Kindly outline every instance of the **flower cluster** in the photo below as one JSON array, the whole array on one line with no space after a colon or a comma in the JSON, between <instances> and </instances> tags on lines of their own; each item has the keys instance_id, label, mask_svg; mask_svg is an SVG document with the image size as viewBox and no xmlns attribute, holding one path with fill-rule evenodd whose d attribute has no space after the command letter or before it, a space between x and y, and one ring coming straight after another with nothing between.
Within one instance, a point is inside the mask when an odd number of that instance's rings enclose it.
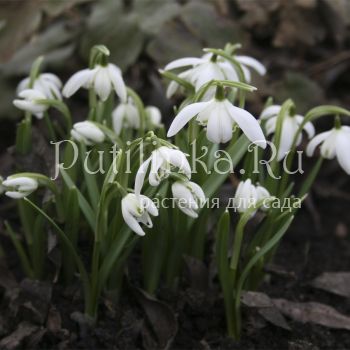
<instances>
[{"instance_id":1,"label":"flower cluster","mask_svg":"<svg viewBox=\"0 0 350 350\"><path fill-rule=\"evenodd\" d=\"M160 73L170 81L166 96L183 95L182 103L174 108L175 114L167 131L159 107L145 105L137 92L127 86L117 65L109 62L109 50L101 44L92 48L89 67L74 73L64 85L53 73L40 73L41 57L34 62L29 76L20 82L13 104L26 113L17 128L16 149L22 156L31 153L32 137L31 124L46 122L45 136L55 144L62 144L63 152L59 155L56 169L61 179L57 182L43 174L22 172L20 163L17 174L0 179L0 193L17 200L24 236L23 244L7 221L6 229L16 248L24 270L32 278L44 278L47 255L43 236L48 222L59 237L62 260L62 276L68 283L78 276L82 282L85 301L85 313L96 318L101 294L111 286L121 288L121 277L128 258L135 250L138 239L142 236L142 268L144 287L149 293L155 293L162 280L170 287L175 287L181 274L183 257L188 254L204 261L209 223L215 223L220 215L215 242L217 269L223 293L229 334L238 339L240 332L240 302L243 289L256 288L265 275L264 267L273 257L272 253L293 220L298 208L296 201L302 202L315 180L323 160L336 158L346 173L350 175L350 127L341 124L341 117L350 116L350 111L334 106L318 106L302 115L296 113L297 108L291 99L278 106L269 99L258 119L246 109L245 96L255 91L253 71L265 76L266 68L254 58L235 54L240 45L228 45L223 49L206 48L203 57L185 57L170 62ZM284 171L286 165L291 166L303 147L303 132L307 157L313 156L320 145L320 155L297 192L289 176L296 173ZM215 197L228 179L238 185L230 207L238 212L231 240L230 213L203 205ZM67 100L82 88L88 90L88 114L74 121ZM316 135L314 121L325 116L335 116L335 128ZM81 232L90 234L91 255L82 257L79 236ZM247 244L242 244L247 221L252 223L253 237ZM174 207L157 206L155 200L173 198ZM225 163L219 154L224 154L231 167L218 171L217 162ZM274 199L292 204L289 208L270 205ZM64 122L50 114L50 108L56 108L64 118ZM204 164L207 171L197 171L196 163ZM107 171L94 171L102 162ZM110 149L114 149L104 159L99 156ZM238 173L233 170L240 164L244 168ZM82 153L72 152L72 144ZM273 143L275 151L268 149Z\"/></svg>"}]
</instances>

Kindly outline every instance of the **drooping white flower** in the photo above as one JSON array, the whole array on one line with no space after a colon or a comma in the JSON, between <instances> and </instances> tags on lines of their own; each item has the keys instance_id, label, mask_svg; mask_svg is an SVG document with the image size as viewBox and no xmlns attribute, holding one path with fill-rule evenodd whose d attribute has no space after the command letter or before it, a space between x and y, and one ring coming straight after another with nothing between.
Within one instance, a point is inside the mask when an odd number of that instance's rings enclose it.
<instances>
[{"instance_id":1,"label":"drooping white flower","mask_svg":"<svg viewBox=\"0 0 350 350\"><path fill-rule=\"evenodd\" d=\"M130 97L126 103L121 103L116 107L112 113L113 128L117 135L119 135L123 127L137 129L139 129L140 125L140 115L138 110Z\"/></svg>"},{"instance_id":2,"label":"drooping white flower","mask_svg":"<svg viewBox=\"0 0 350 350\"><path fill-rule=\"evenodd\" d=\"M342 126L340 127L336 127L328 131L319 134L314 137L309 143L307 147L306 152L308 156L312 156L317 146L321 144L320 152L323 157L327 159L332 159L336 157L340 165L346 173L350 175L350 126Z\"/></svg>"},{"instance_id":3,"label":"drooping white flower","mask_svg":"<svg viewBox=\"0 0 350 350\"><path fill-rule=\"evenodd\" d=\"M122 77L121 70L115 65L110 63L104 66L98 64L92 69L84 69L76 73L68 80L63 89L63 95L68 98L73 95L76 91L82 87L88 89L92 87L102 101L106 101L112 90L114 90L121 100L125 102L127 97L126 87Z\"/></svg>"},{"instance_id":4,"label":"drooping white flower","mask_svg":"<svg viewBox=\"0 0 350 350\"><path fill-rule=\"evenodd\" d=\"M238 186L235 194L234 201L235 207L238 212L242 213L246 212L250 208L256 206L259 201L266 199L271 198L270 193L263 187L259 185L255 187L249 178L245 181L241 181ZM261 209L267 209L269 204L265 202Z\"/></svg>"},{"instance_id":5,"label":"drooping white flower","mask_svg":"<svg viewBox=\"0 0 350 350\"><path fill-rule=\"evenodd\" d=\"M266 148L266 141L264 135L258 122L250 113L243 109L235 106L226 99L220 100L214 98L207 102L200 102L191 104L183 108L175 118L170 127L167 136L170 137L179 132L193 117L197 116L196 119L201 125L207 125L207 139L214 143L227 143L232 137L232 131L235 124L239 126L250 141L257 144L263 148Z\"/></svg>"},{"instance_id":6,"label":"drooping white flower","mask_svg":"<svg viewBox=\"0 0 350 350\"><path fill-rule=\"evenodd\" d=\"M47 99L55 99L62 100L61 90L62 86L61 80L55 75L51 73L42 73L37 76L33 83L33 87L30 87L30 77L23 79L19 84L17 88L17 94L19 95L23 90L32 89L39 91L45 95Z\"/></svg>"},{"instance_id":7,"label":"drooping white flower","mask_svg":"<svg viewBox=\"0 0 350 350\"><path fill-rule=\"evenodd\" d=\"M71 135L73 139L79 142L81 142L87 145L93 145L98 143L102 143L105 139L105 135L101 129L96 125L92 122L88 121L84 121L82 122L74 123L72 131L71 129Z\"/></svg>"},{"instance_id":8,"label":"drooping white flower","mask_svg":"<svg viewBox=\"0 0 350 350\"><path fill-rule=\"evenodd\" d=\"M141 228L140 223L145 224L149 229L153 226L150 214L153 216L158 216L158 210L157 208L151 199L143 195L139 195L137 196L132 193L128 193L122 200L122 214L125 221L128 226L137 234L144 237L145 233L144 230Z\"/></svg>"},{"instance_id":9,"label":"drooping white flower","mask_svg":"<svg viewBox=\"0 0 350 350\"><path fill-rule=\"evenodd\" d=\"M279 161L283 159L290 150L292 146L293 141L297 131L303 121L304 117L300 115L286 115L283 121L279 147L277 155L277 160ZM278 105L271 105L263 110L260 116L260 120L267 120L265 127L267 135L274 134L276 129L278 115L282 107ZM302 129L308 134L308 138L312 138L315 133L315 128L311 122L307 122ZM302 140L302 134L300 133L296 141L296 146L299 146Z\"/></svg>"},{"instance_id":10,"label":"drooping white flower","mask_svg":"<svg viewBox=\"0 0 350 350\"><path fill-rule=\"evenodd\" d=\"M178 168L180 173L183 173L189 180L191 176L191 169L185 154L179 150L170 148L165 146L161 146L152 152L151 156L145 161L141 165L137 172L135 179L135 193L140 194L146 175L148 168L151 163L150 171L148 179L151 186L158 186L162 180L168 177L173 168Z\"/></svg>"},{"instance_id":11,"label":"drooping white flower","mask_svg":"<svg viewBox=\"0 0 350 350\"><path fill-rule=\"evenodd\" d=\"M205 195L201 187L197 184L193 182L189 181L177 181L172 184L172 193L176 203L179 209L187 215L193 218L198 218L198 211L205 201Z\"/></svg>"},{"instance_id":12,"label":"drooping white flower","mask_svg":"<svg viewBox=\"0 0 350 350\"><path fill-rule=\"evenodd\" d=\"M164 70L184 69L187 67L191 67L178 74L178 77L191 83L197 92L205 83L207 83L212 80L222 80L239 81L239 74L237 71L237 67L233 66L231 62L222 57L217 57L211 53L207 53L200 58L190 57L178 59L171 62L165 66ZM249 69L251 68L258 72L258 74L263 75L266 73L266 69L260 62L253 58L248 56L240 56L233 56L237 62L241 64L245 80L248 84L251 80L251 74ZM179 83L172 81L169 85L166 93L168 98L172 97L175 94L179 87ZM207 91L205 99L212 98L216 90L212 88Z\"/></svg>"},{"instance_id":13,"label":"drooping white flower","mask_svg":"<svg viewBox=\"0 0 350 350\"><path fill-rule=\"evenodd\" d=\"M14 199L18 199L23 198L29 195L38 188L38 183L35 179L27 177L17 177L11 176L2 182L2 185L5 191L5 195Z\"/></svg>"},{"instance_id":14,"label":"drooping white flower","mask_svg":"<svg viewBox=\"0 0 350 350\"><path fill-rule=\"evenodd\" d=\"M45 111L50 107L41 103L38 101L47 99L44 93L38 90L31 89L27 89L20 92L18 96L22 99L16 99L12 102L16 107L24 111L27 111L31 113L39 119L43 118Z\"/></svg>"},{"instance_id":15,"label":"drooping white flower","mask_svg":"<svg viewBox=\"0 0 350 350\"><path fill-rule=\"evenodd\" d=\"M161 114L160 109L154 106L147 106L145 109L147 121L152 127L157 128L161 126Z\"/></svg>"}]
</instances>

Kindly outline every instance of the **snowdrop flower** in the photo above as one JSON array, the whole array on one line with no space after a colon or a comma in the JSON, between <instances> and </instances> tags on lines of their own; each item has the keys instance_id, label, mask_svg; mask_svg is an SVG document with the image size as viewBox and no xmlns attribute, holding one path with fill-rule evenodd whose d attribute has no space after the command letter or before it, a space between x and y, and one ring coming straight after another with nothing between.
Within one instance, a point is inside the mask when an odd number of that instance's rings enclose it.
<instances>
[{"instance_id":1,"label":"snowdrop flower","mask_svg":"<svg viewBox=\"0 0 350 350\"><path fill-rule=\"evenodd\" d=\"M151 126L157 128L161 126L162 126L161 121L161 114L160 109L154 106L148 106L145 108L146 116L147 120L150 125Z\"/></svg>"},{"instance_id":2,"label":"snowdrop flower","mask_svg":"<svg viewBox=\"0 0 350 350\"><path fill-rule=\"evenodd\" d=\"M328 131L319 134L313 138L310 142L307 147L306 152L308 156L312 156L317 146L321 144L320 152L322 156L327 159L332 159L336 157L340 165L346 173L350 175L350 126L338 126Z\"/></svg>"},{"instance_id":3,"label":"snowdrop flower","mask_svg":"<svg viewBox=\"0 0 350 350\"><path fill-rule=\"evenodd\" d=\"M140 115L138 110L130 98L129 98L127 102L119 104L115 109L112 114L113 128L116 134L119 135L121 131L122 127L132 128L135 129L139 129L140 125Z\"/></svg>"},{"instance_id":4,"label":"snowdrop flower","mask_svg":"<svg viewBox=\"0 0 350 350\"><path fill-rule=\"evenodd\" d=\"M283 159L290 150L296 133L300 126L303 121L304 117L300 115L286 115L283 121L280 143L277 155L277 160L279 161ZM260 120L267 120L265 127L267 135L274 134L276 128L278 115L282 107L278 105L272 105L263 110L260 116ZM311 122L307 122L302 129L307 132L308 138L312 138L315 133L315 128ZM301 132L296 141L296 146L299 146L302 140Z\"/></svg>"},{"instance_id":5,"label":"snowdrop flower","mask_svg":"<svg viewBox=\"0 0 350 350\"><path fill-rule=\"evenodd\" d=\"M178 77L191 83L197 92L205 83L207 83L212 80L224 80L239 81L240 79L235 67L230 62L223 58L215 56L211 53L207 53L200 58L188 57L175 60L166 65L164 69L166 71L182 68L191 67L180 73ZM260 75L264 75L266 71L265 67L260 62L253 58L248 56L233 56L241 65L244 75L245 81L249 83L251 80L251 75L249 68L256 70ZM169 85L166 94L168 98L172 97L179 88L179 84L173 81ZM215 91L212 87L207 93L205 99L213 97Z\"/></svg>"},{"instance_id":6,"label":"snowdrop flower","mask_svg":"<svg viewBox=\"0 0 350 350\"><path fill-rule=\"evenodd\" d=\"M127 225L137 234L144 237L145 233L139 223L145 224L149 229L153 226L150 214L153 216L158 216L158 210L155 205L151 199L143 195L139 195L137 196L132 193L128 193L122 200L122 215Z\"/></svg>"},{"instance_id":7,"label":"snowdrop flower","mask_svg":"<svg viewBox=\"0 0 350 350\"><path fill-rule=\"evenodd\" d=\"M73 139L79 142L81 142L87 145L93 145L98 143L102 143L105 139L105 135L101 129L96 125L92 122L88 121L84 121L82 122L74 123L72 131L71 129L71 135Z\"/></svg>"},{"instance_id":8,"label":"snowdrop flower","mask_svg":"<svg viewBox=\"0 0 350 350\"><path fill-rule=\"evenodd\" d=\"M62 86L61 80L55 75L51 73L43 73L38 75L33 84L32 89L39 91L45 95L47 99L55 99L62 100L61 90ZM17 92L18 96L23 90L31 89L30 84L30 77L27 77L20 82L17 88Z\"/></svg>"},{"instance_id":9,"label":"snowdrop flower","mask_svg":"<svg viewBox=\"0 0 350 350\"><path fill-rule=\"evenodd\" d=\"M141 165L137 172L135 179L135 193L139 194L141 191L149 165L151 164L149 176L148 180L151 186L158 186L163 179L167 178L170 174L173 168L178 168L180 172L184 174L189 180L191 176L191 169L187 159L184 153L179 150L170 148L165 146L161 146L152 152L151 156L145 161Z\"/></svg>"},{"instance_id":10,"label":"snowdrop flower","mask_svg":"<svg viewBox=\"0 0 350 350\"><path fill-rule=\"evenodd\" d=\"M205 201L205 195L201 187L197 184L193 182L187 181L177 181L172 184L172 193L176 203L179 209L187 215L193 218L198 218L198 211Z\"/></svg>"},{"instance_id":11,"label":"snowdrop flower","mask_svg":"<svg viewBox=\"0 0 350 350\"><path fill-rule=\"evenodd\" d=\"M232 137L232 133L233 127L237 124L242 130L250 141L257 144L263 148L266 148L266 141L260 126L257 120L250 113L243 109L235 106L226 99L221 100L214 98L207 102L200 102L191 104L182 109L172 122L167 135L169 137L173 136L181 130L191 119L195 117L199 124L207 126L207 139L214 143L227 143Z\"/></svg>"},{"instance_id":12,"label":"snowdrop flower","mask_svg":"<svg viewBox=\"0 0 350 350\"><path fill-rule=\"evenodd\" d=\"M76 91L82 87L88 89L92 87L102 101L106 101L113 89L122 101L126 101L127 95L125 84L122 77L121 70L115 65L110 63L105 66L98 64L92 69L84 69L76 73L68 80L63 89L63 95L68 98L73 95Z\"/></svg>"},{"instance_id":13,"label":"snowdrop flower","mask_svg":"<svg viewBox=\"0 0 350 350\"><path fill-rule=\"evenodd\" d=\"M245 181L240 182L236 190L234 199L235 207L238 211L238 212L243 213L247 211L250 207L255 207L260 200L271 198L270 193L264 187L260 186L254 186L249 178ZM262 209L268 209L268 204L264 202Z\"/></svg>"},{"instance_id":14,"label":"snowdrop flower","mask_svg":"<svg viewBox=\"0 0 350 350\"><path fill-rule=\"evenodd\" d=\"M39 119L43 118L45 112L50 106L42 104L38 101L47 99L44 93L38 90L32 89L27 89L20 92L18 96L22 99L16 99L12 102L16 107L24 111L28 111L34 115Z\"/></svg>"},{"instance_id":15,"label":"snowdrop flower","mask_svg":"<svg viewBox=\"0 0 350 350\"><path fill-rule=\"evenodd\" d=\"M27 177L15 177L11 176L1 183L5 191L5 195L14 199L20 199L25 197L29 195L38 188L38 182L34 179Z\"/></svg>"}]
</instances>

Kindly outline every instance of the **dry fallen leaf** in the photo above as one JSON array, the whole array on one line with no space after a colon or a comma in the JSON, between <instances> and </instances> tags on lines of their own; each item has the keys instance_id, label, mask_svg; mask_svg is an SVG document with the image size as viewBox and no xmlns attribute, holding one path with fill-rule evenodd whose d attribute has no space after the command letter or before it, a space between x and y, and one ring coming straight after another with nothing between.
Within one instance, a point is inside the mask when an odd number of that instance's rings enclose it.
<instances>
[{"instance_id":1,"label":"dry fallen leaf","mask_svg":"<svg viewBox=\"0 0 350 350\"><path fill-rule=\"evenodd\" d=\"M316 288L324 290L334 294L350 298L350 272L325 272L313 280L310 285Z\"/></svg>"},{"instance_id":2,"label":"dry fallen leaf","mask_svg":"<svg viewBox=\"0 0 350 350\"><path fill-rule=\"evenodd\" d=\"M260 292L253 292L249 291L242 294L242 303L247 306L251 308L257 308L259 313L265 320L278 327L288 330L291 330L287 322L283 316L280 312L275 306L269 296L264 293Z\"/></svg>"},{"instance_id":3,"label":"dry fallen leaf","mask_svg":"<svg viewBox=\"0 0 350 350\"><path fill-rule=\"evenodd\" d=\"M145 313L148 321L144 324L144 328L142 332L143 336L143 344L146 349L165 349L169 347L177 332L178 327L175 315L170 307L154 298L141 289L135 289L135 295L138 301ZM147 328L147 323L151 326Z\"/></svg>"},{"instance_id":4,"label":"dry fallen leaf","mask_svg":"<svg viewBox=\"0 0 350 350\"><path fill-rule=\"evenodd\" d=\"M312 323L335 329L343 329L350 330L350 317L344 315L340 313L332 307L327 305L315 302L308 302L302 303L298 302L294 302L283 299L272 299L275 306L285 315L293 319L298 322L305 323Z\"/></svg>"}]
</instances>

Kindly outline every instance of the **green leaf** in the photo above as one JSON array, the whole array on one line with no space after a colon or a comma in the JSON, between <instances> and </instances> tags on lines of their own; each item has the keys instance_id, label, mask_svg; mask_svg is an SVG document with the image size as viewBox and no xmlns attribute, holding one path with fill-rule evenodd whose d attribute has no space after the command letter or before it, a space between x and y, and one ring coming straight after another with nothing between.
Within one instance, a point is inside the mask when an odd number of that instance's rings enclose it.
<instances>
[{"instance_id":1,"label":"green leaf","mask_svg":"<svg viewBox=\"0 0 350 350\"><path fill-rule=\"evenodd\" d=\"M243 157L246 152L250 142L245 135L241 135L237 141L231 145L225 150L230 157L232 166L235 167L238 163ZM225 181L229 173L223 173L223 170L219 173L212 171L212 173L208 176L206 181L204 182L202 187L204 192L209 199L216 193L219 188Z\"/></svg>"},{"instance_id":2,"label":"green leaf","mask_svg":"<svg viewBox=\"0 0 350 350\"><path fill-rule=\"evenodd\" d=\"M78 189L76 189L78 195L78 199L79 205L83 213L93 232L94 232L95 229L96 217L95 213L86 199ZM68 187L69 188L76 188L75 184L74 183L71 179L67 172L61 167L60 168L60 172L62 176L64 181Z\"/></svg>"}]
</instances>

